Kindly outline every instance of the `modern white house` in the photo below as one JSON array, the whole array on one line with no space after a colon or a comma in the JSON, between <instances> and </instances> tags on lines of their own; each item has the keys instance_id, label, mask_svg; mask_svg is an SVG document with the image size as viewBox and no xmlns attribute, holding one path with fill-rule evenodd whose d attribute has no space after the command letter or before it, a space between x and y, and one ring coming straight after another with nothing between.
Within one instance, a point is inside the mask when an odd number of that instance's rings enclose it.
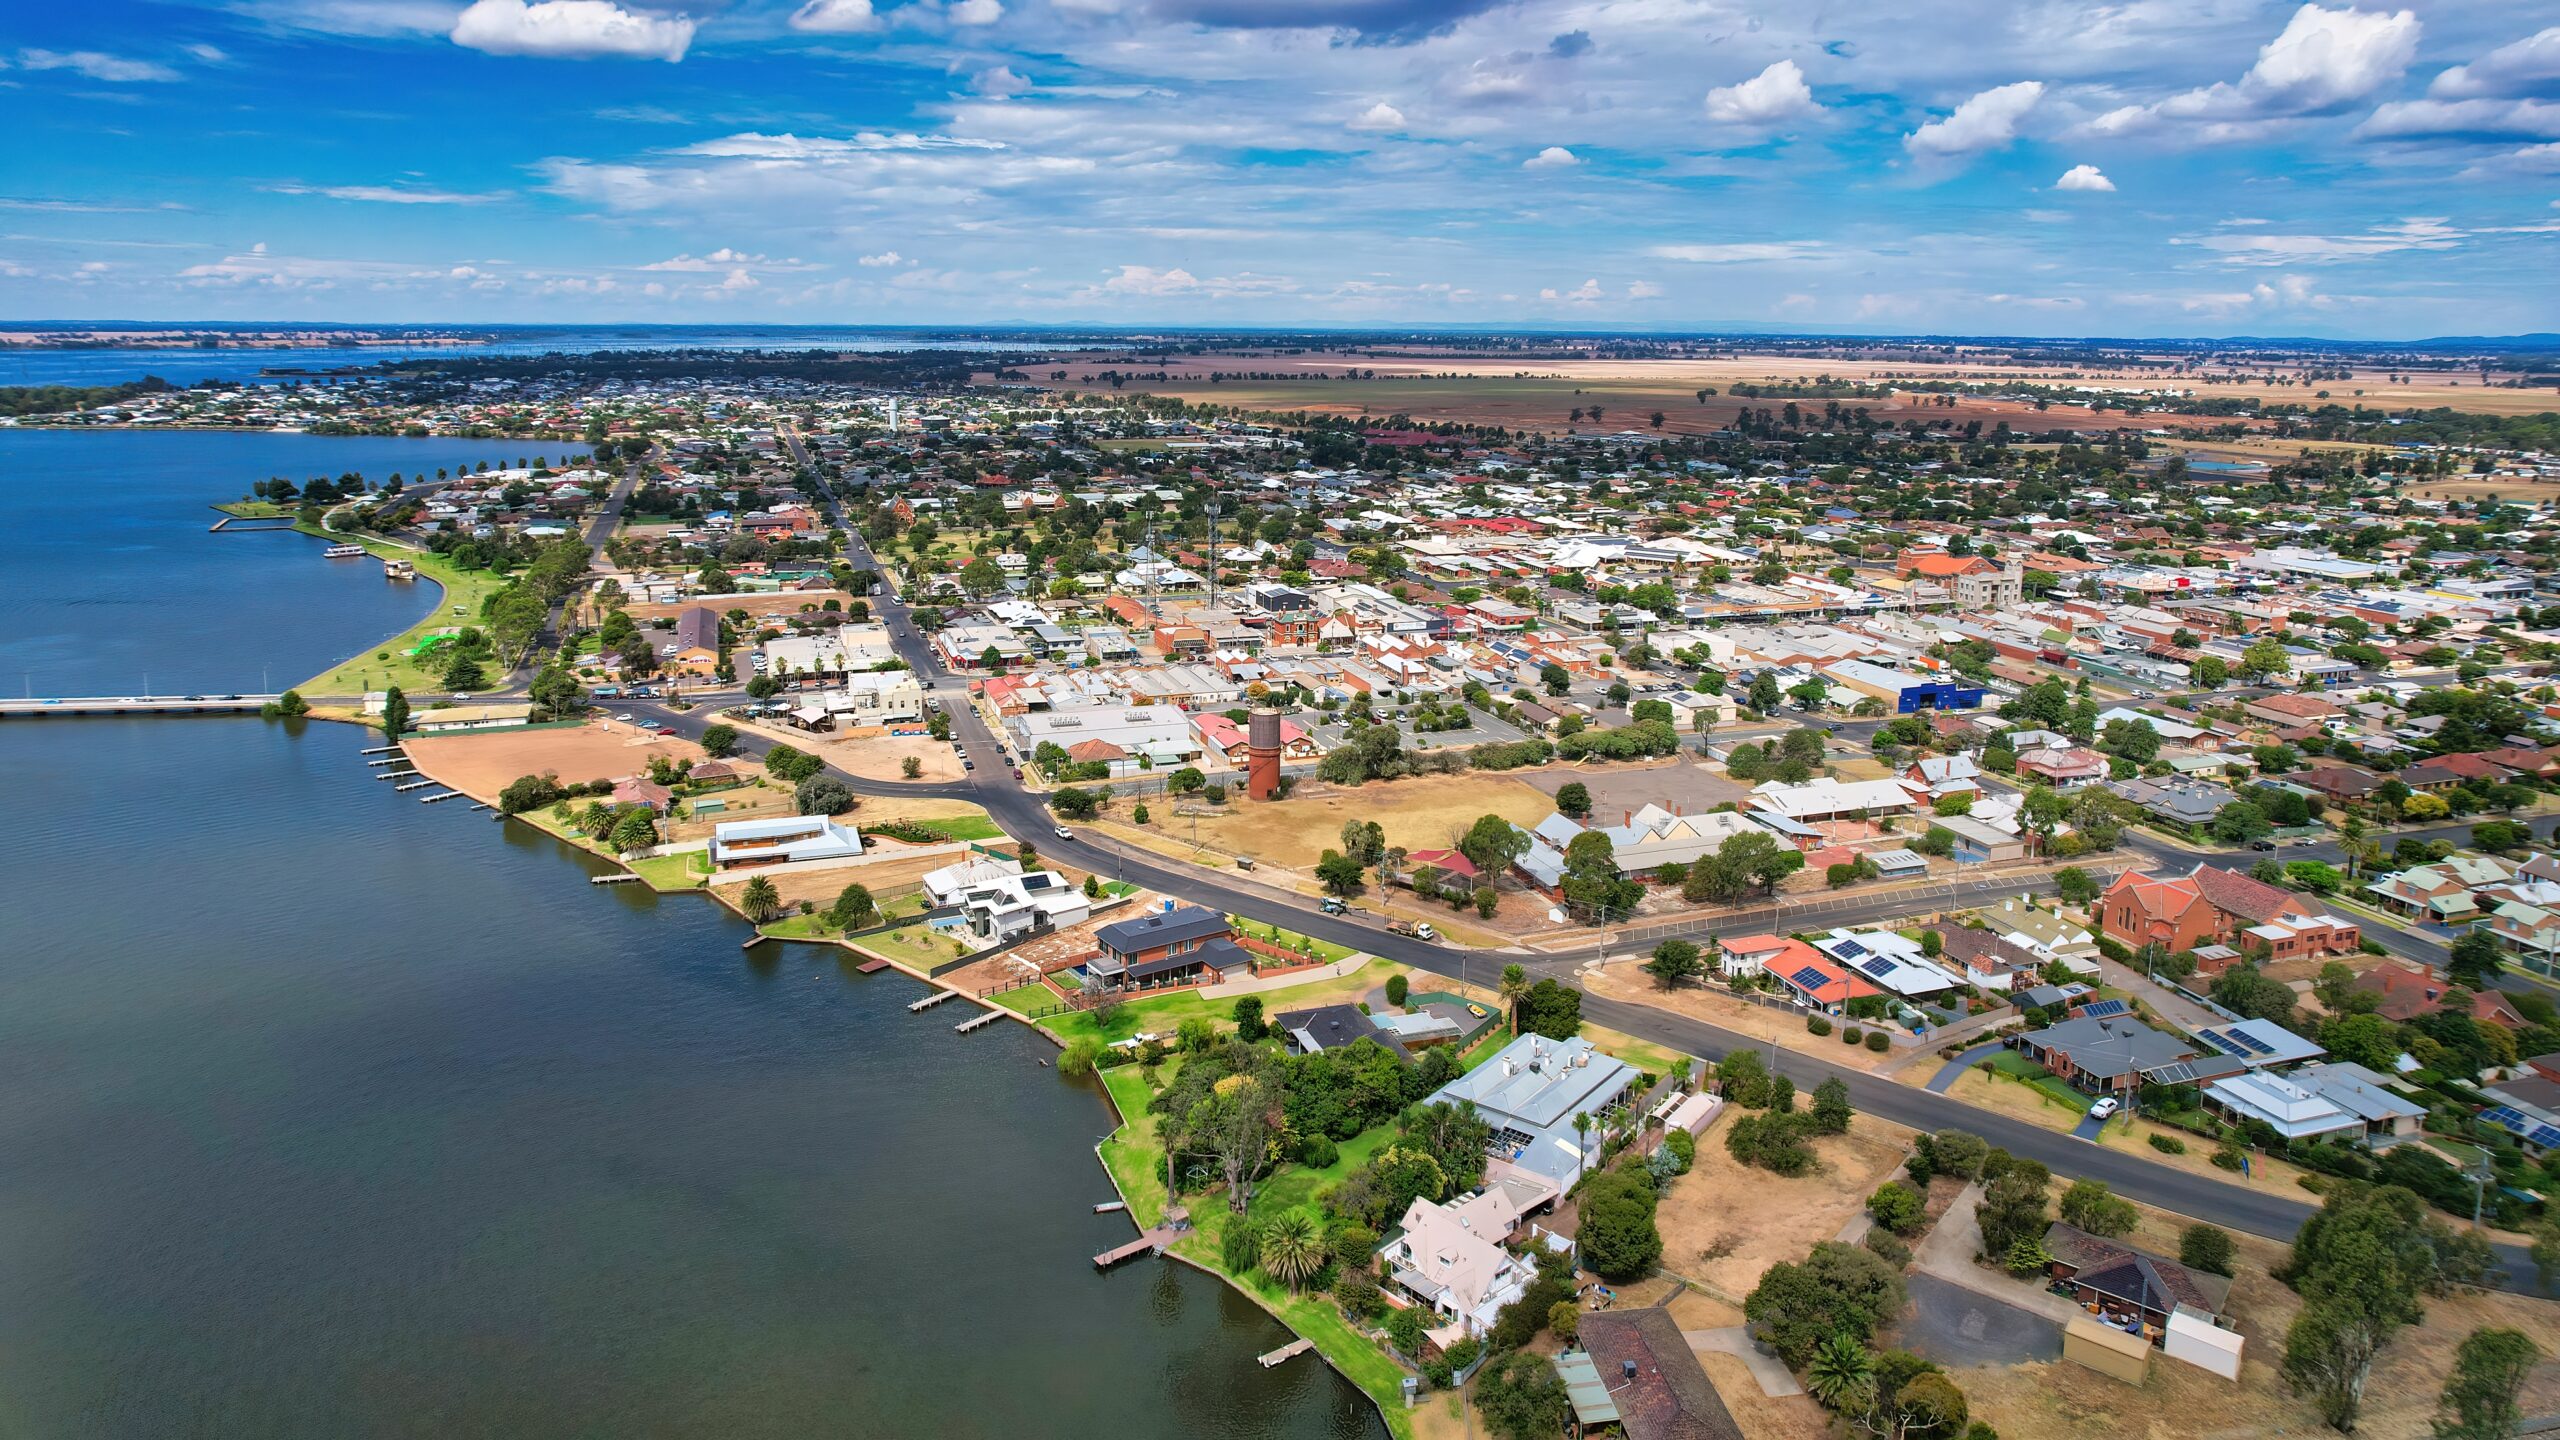
<instances>
[{"instance_id":1,"label":"modern white house","mask_svg":"<svg viewBox=\"0 0 2560 1440\"><path fill-rule=\"evenodd\" d=\"M795 676L836 676L871 671L898 658L885 625L853 623L822 634L780 636L764 642L760 648L767 662L767 673L782 679Z\"/></svg>"},{"instance_id":2,"label":"modern white house","mask_svg":"<svg viewBox=\"0 0 2560 1440\"><path fill-rule=\"evenodd\" d=\"M1852 970L1883 991L1908 999L1953 991L1965 982L1955 971L1926 957L1920 943L1889 929L1858 931L1840 928L1812 942L1818 951Z\"/></svg>"},{"instance_id":3,"label":"modern white house","mask_svg":"<svg viewBox=\"0 0 2560 1440\"><path fill-rule=\"evenodd\" d=\"M812 729L831 724L863 726L922 720L925 708L925 691L910 671L856 672L844 677L839 687L804 694L791 714L795 722Z\"/></svg>"},{"instance_id":4,"label":"modern white house","mask_svg":"<svg viewBox=\"0 0 2560 1440\"><path fill-rule=\"evenodd\" d=\"M857 829L823 816L807 816L727 822L715 827L709 853L716 869L755 867L860 857L864 844Z\"/></svg>"}]
</instances>

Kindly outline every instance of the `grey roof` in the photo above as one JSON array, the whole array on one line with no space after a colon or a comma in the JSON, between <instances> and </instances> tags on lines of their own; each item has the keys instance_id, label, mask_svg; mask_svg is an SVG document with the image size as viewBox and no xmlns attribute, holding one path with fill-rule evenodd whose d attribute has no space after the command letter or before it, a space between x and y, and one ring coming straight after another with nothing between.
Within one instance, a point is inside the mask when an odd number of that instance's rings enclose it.
<instances>
[{"instance_id":1,"label":"grey roof","mask_svg":"<svg viewBox=\"0 0 2560 1440\"><path fill-rule=\"evenodd\" d=\"M1230 934L1231 927L1223 914L1198 906L1186 906L1170 911L1159 911L1102 927L1095 932L1097 942L1108 951L1127 954L1159 946Z\"/></svg>"},{"instance_id":2,"label":"grey roof","mask_svg":"<svg viewBox=\"0 0 2560 1440\"><path fill-rule=\"evenodd\" d=\"M2196 1055L2196 1047L2182 1038L2155 1029L2129 1017L2076 1018L2021 1037L2023 1042L2044 1050L2065 1052L2076 1069L2100 1076L2138 1075Z\"/></svg>"},{"instance_id":3,"label":"grey roof","mask_svg":"<svg viewBox=\"0 0 2560 1440\"><path fill-rule=\"evenodd\" d=\"M675 643L678 649L717 649L719 641L719 616L707 607L695 606L680 612L675 625Z\"/></svg>"},{"instance_id":4,"label":"grey roof","mask_svg":"<svg viewBox=\"0 0 2560 1440\"><path fill-rule=\"evenodd\" d=\"M1560 1041L1533 1034L1520 1037L1473 1071L1451 1082L1430 1099L1436 1102L1472 1101L1488 1119L1513 1122L1532 1131L1549 1129L1595 1098L1615 1094L1634 1076L1633 1068L1596 1050L1587 1040L1577 1038Z\"/></svg>"},{"instance_id":5,"label":"grey roof","mask_svg":"<svg viewBox=\"0 0 2560 1440\"><path fill-rule=\"evenodd\" d=\"M1278 1013L1272 1022L1297 1039L1305 1049L1313 1051L1341 1048L1363 1038L1376 1041L1400 1058L1407 1058L1400 1042L1355 1005L1344 1003Z\"/></svg>"}]
</instances>

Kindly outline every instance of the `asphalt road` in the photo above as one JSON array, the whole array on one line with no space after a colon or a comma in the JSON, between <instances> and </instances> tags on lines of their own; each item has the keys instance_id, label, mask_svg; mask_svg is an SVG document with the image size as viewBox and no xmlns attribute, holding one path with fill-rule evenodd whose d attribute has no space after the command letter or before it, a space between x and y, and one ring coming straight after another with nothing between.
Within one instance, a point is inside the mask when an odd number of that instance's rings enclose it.
<instances>
[{"instance_id":1,"label":"asphalt road","mask_svg":"<svg viewBox=\"0 0 2560 1440\"><path fill-rule=\"evenodd\" d=\"M1559 954L1478 952L1397 936L1361 917L1323 914L1311 901L1173 862L1072 829L1065 839L1043 801L1013 779L1004 749L966 699L966 682L943 668L915 627L903 602L885 592L872 603L900 655L945 705L956 737L976 767L965 780L941 783L880 782L832 771L857 794L946 796L974 801L1003 829L1049 856L1244 917L1369 952L1416 970L1489 984L1505 964L1520 963L1533 976L1575 985L1578 968L1605 953L1601 945ZM2067 1176L2100 1180L2128 1198L2247 1233L2288 1240L2316 1208L2304 1201L2212 1180L1803 1053L1770 1046L1771 1066L1806 1090L1836 1076L1861 1112L1916 1129L1961 1128ZM1715 1060L1761 1042L1681 1014L1586 993L1582 1013L1593 1022L1681 1053ZM1810 923L1851 924L1908 914L1915 901L1906 893L1843 902L1816 915L1812 905L1718 913L1713 926L1721 930ZM736 692L698 696L704 703L685 713L642 701L616 708L649 715L683 734L698 736ZM2500 1285L2535 1294L2532 1266L2520 1247L2500 1247ZM1968 896L1966 904L2051 887L2008 882ZM856 534L848 540L849 559L858 568L881 569ZM2158 853L2193 863L2196 853L2162 845ZM2282 852L2291 859L2317 855L2320 846ZM766 745L748 736L744 754L761 754Z\"/></svg>"}]
</instances>

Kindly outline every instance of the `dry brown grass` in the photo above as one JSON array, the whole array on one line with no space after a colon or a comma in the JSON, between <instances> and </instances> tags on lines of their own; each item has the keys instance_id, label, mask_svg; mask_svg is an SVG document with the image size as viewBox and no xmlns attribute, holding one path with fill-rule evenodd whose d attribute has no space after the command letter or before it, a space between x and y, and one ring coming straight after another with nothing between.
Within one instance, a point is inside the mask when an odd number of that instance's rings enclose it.
<instances>
[{"instance_id":1,"label":"dry brown grass","mask_svg":"<svg viewBox=\"0 0 2560 1440\"><path fill-rule=\"evenodd\" d=\"M2229 1313L2249 1341L2242 1377L2236 1384L2157 1355L2144 1385L2129 1386L2066 1362L1961 1369L1951 1374L1971 1401L1974 1415L2011 1437L2102 1435L2137 1440L2229 1440L2278 1434L2330 1434L2307 1404L2287 1394L2277 1373L2285 1330L2300 1307L2298 1298L2268 1273L2288 1254L2285 1244L2238 1234ZM2410 1440L2425 1434L2456 1346L2474 1329L2495 1324L2523 1330L2550 1357L2560 1357L2560 1306L2511 1294L2469 1294L2429 1300L2422 1323L2402 1330L2382 1354L2366 1393L2366 1410L2355 1434L2368 1440ZM2174 1257L2187 1217L2146 1209L2132 1240L2148 1250ZM2525 1414L2548 1414L2560 1408L2560 1364L2549 1360L2535 1368L2523 1395Z\"/></svg>"},{"instance_id":2,"label":"dry brown grass","mask_svg":"<svg viewBox=\"0 0 2560 1440\"><path fill-rule=\"evenodd\" d=\"M1388 845L1413 849L1446 848L1482 815L1492 812L1523 826L1534 825L1554 810L1551 798L1519 779L1472 774L1376 782L1350 790L1314 784L1297 789L1287 800L1261 803L1235 800L1198 820L1198 843L1215 850L1289 868L1312 869L1326 848L1339 848L1341 829L1350 820L1374 820L1383 827ZM1175 803L1150 796L1151 829L1187 848L1194 828L1191 816L1175 814Z\"/></svg>"},{"instance_id":3,"label":"dry brown grass","mask_svg":"<svg viewBox=\"0 0 2560 1440\"><path fill-rule=\"evenodd\" d=\"M651 755L662 755L673 761L705 759L705 752L691 740L656 736L641 727L599 718L577 727L413 737L402 741L406 752L422 773L474 798L494 804L501 789L528 774L555 773L564 785L645 775Z\"/></svg>"},{"instance_id":4,"label":"dry brown grass","mask_svg":"<svg viewBox=\"0 0 2560 1440\"><path fill-rule=\"evenodd\" d=\"M1848 1134L1813 1141L1818 1167L1805 1176L1784 1177L1734 1161L1727 1152L1722 1132L1735 1118L1729 1113L1701 1138L1692 1170L1672 1183L1656 1214L1664 1242L1663 1269L1693 1280L1731 1302L1749 1294L1769 1265L1800 1260L1816 1242L1833 1239L1863 1208L1867 1196L1902 1165L1912 1131L1864 1115L1856 1117Z\"/></svg>"}]
</instances>

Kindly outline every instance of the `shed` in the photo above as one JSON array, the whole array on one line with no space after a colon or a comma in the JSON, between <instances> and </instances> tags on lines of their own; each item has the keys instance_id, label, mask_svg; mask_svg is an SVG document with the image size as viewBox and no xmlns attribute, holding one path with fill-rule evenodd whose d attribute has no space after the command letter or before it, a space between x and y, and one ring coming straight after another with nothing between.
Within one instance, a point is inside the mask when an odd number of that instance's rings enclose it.
<instances>
[{"instance_id":1,"label":"shed","mask_svg":"<svg viewBox=\"0 0 2560 1440\"><path fill-rule=\"evenodd\" d=\"M2146 1339L2083 1314L2068 1321L2064 1331L2063 1358L2107 1376L2139 1387L2145 1380L2152 1348Z\"/></svg>"}]
</instances>

